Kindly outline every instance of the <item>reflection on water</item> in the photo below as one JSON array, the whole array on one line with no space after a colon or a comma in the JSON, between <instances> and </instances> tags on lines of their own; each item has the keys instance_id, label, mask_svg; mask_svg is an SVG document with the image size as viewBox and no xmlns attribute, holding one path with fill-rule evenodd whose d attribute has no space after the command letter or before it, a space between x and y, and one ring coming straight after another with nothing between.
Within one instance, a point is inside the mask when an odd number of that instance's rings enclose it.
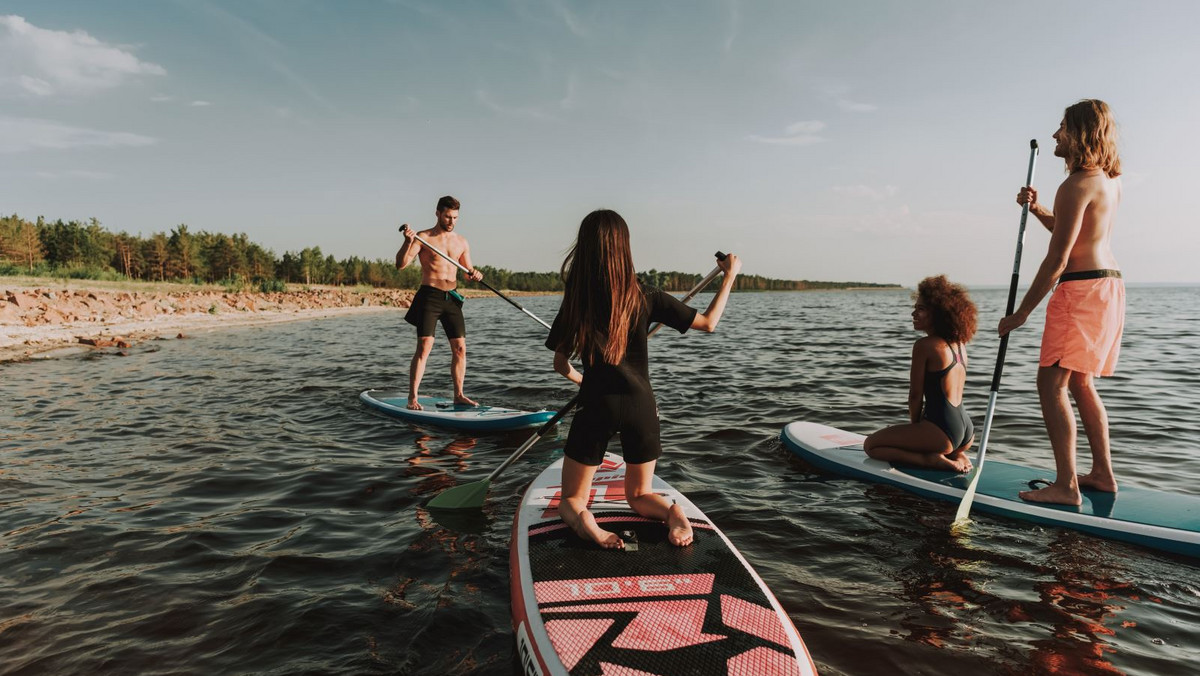
<instances>
[{"instance_id":1,"label":"reflection on water","mask_svg":"<svg viewBox=\"0 0 1200 676\"><path fill-rule=\"evenodd\" d=\"M404 386L411 349L411 332L397 313L219 332L115 352L0 367L0 647L0 673L307 673L504 674L513 668L508 599L508 541L514 507L526 484L554 457L569 426L563 424L493 482L483 511L440 513L423 505L444 488L482 479L528 438L529 432L469 435L399 422L364 407L356 397L363 388ZM790 420L812 420L864 433L904 418L910 343L908 292L738 294L716 335L665 334L651 346L666 449L659 472L709 514L759 571L796 623L822 672L854 674L1188 673L1200 660L1200 563L1095 537L977 514L966 535L950 535L953 505L817 472L780 447L778 432ZM1195 494L1200 473L1200 371L1165 366L1200 359L1200 289L1133 289L1119 375L1098 385L1111 415L1115 460L1121 481ZM479 401L528 409L559 408L574 387L552 372L543 329L501 301L477 300L468 307L472 350L466 390ZM1034 390L1038 329L1013 336L989 451L991 458L1052 468ZM975 292L985 330L972 347L966 404L981 425L997 341L988 333L1003 309L1005 289ZM423 387L430 396L450 392L448 349L433 352ZM559 299L547 296L522 302L539 316L552 317Z\"/></svg>"},{"instance_id":2,"label":"reflection on water","mask_svg":"<svg viewBox=\"0 0 1200 676\"><path fill-rule=\"evenodd\" d=\"M413 442L418 451L406 459L408 466L407 476L420 478L412 490L414 496L432 496L456 484L456 477L469 468L468 460L474 455L470 452L476 445L477 441L474 437L458 437L448 440L429 434L421 434Z\"/></svg>"}]
</instances>

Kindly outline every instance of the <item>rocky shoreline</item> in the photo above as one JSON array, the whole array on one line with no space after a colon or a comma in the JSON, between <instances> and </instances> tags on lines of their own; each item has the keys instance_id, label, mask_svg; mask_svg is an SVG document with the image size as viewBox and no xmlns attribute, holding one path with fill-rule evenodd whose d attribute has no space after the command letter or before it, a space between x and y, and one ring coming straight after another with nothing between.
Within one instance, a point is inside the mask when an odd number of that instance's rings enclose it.
<instances>
[{"instance_id":1,"label":"rocky shoreline","mask_svg":"<svg viewBox=\"0 0 1200 676\"><path fill-rule=\"evenodd\" d=\"M305 288L280 292L225 291L215 287L197 290L181 285L171 285L179 288L137 290L126 284L124 288L104 289L98 283L45 281L32 285L0 280L0 362L23 360L56 354L65 349L126 348L145 340L170 337L184 337L190 333L226 327L321 318L359 312L396 310L410 306L412 290L329 287Z\"/></svg>"}]
</instances>

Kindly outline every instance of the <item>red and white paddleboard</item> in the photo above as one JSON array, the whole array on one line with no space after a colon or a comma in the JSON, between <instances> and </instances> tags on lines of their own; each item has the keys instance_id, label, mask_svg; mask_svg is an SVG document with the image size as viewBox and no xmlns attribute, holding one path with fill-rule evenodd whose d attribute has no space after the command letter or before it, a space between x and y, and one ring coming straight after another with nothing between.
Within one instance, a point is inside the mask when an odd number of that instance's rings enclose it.
<instances>
[{"instance_id":1,"label":"red and white paddleboard","mask_svg":"<svg viewBox=\"0 0 1200 676\"><path fill-rule=\"evenodd\" d=\"M532 482L515 516L510 561L513 624L521 666L527 675L679 676L684 674L805 676L817 673L801 637L773 595L729 540L692 502L656 476L653 490L681 505L692 522L694 543L681 549L668 543L665 524L636 515L629 507L624 496L624 461L609 453L595 475L590 508L603 528L619 533L627 545L625 550L606 550L580 538L558 518L562 459L552 464Z\"/></svg>"}]
</instances>

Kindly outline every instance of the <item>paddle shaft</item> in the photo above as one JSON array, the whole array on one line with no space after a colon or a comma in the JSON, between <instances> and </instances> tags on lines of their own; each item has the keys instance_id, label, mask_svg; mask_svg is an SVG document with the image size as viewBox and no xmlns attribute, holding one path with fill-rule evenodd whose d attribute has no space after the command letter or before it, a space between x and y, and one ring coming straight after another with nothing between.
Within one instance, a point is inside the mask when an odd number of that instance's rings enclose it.
<instances>
[{"instance_id":1,"label":"paddle shaft","mask_svg":"<svg viewBox=\"0 0 1200 676\"><path fill-rule=\"evenodd\" d=\"M522 306L486 282L479 280L479 283L542 325L548 330L552 327L551 326ZM448 261L469 276L473 272L462 265L437 248L432 246L424 239L414 233L414 238L423 245L439 256ZM408 225L403 225L398 229L402 232L408 228Z\"/></svg>"},{"instance_id":2,"label":"paddle shaft","mask_svg":"<svg viewBox=\"0 0 1200 676\"><path fill-rule=\"evenodd\" d=\"M722 272L719 265L711 271L680 300L685 303L693 298L718 276ZM647 334L648 338L652 336L662 328L663 324L658 323L651 327ZM725 260L728 256L719 250L714 256L719 260Z\"/></svg>"},{"instance_id":3,"label":"paddle shaft","mask_svg":"<svg viewBox=\"0 0 1200 676\"><path fill-rule=\"evenodd\" d=\"M566 403L554 416L541 427L512 454L483 481L489 483L520 458L530 448L535 444L578 403L579 395L577 394Z\"/></svg>"},{"instance_id":4,"label":"paddle shaft","mask_svg":"<svg viewBox=\"0 0 1200 676\"><path fill-rule=\"evenodd\" d=\"M1014 263L1007 300L1005 316L1011 315L1015 309L1017 289L1027 220L1030 210L1030 203L1026 203L1023 207L1019 227L1018 237L1016 245ZM1009 336L1007 332L1001 339L991 385L991 392L998 392L1004 365ZM1031 150L1028 168L1026 186L1032 186L1038 150L1036 139L1030 141Z\"/></svg>"},{"instance_id":5,"label":"paddle shaft","mask_svg":"<svg viewBox=\"0 0 1200 676\"><path fill-rule=\"evenodd\" d=\"M966 519L975 495L986 453L1008 345L1009 333L1000 338L997 358L990 390L989 399L979 451L972 478L961 502L955 517L955 523ZM1015 308L1018 280L1027 220L1031 205L1027 202L1023 207L1020 221L1013 268L1007 302L1005 316L1011 315ZM1036 138L1030 141L1030 156L1025 186L1032 186L1038 150Z\"/></svg>"}]
</instances>

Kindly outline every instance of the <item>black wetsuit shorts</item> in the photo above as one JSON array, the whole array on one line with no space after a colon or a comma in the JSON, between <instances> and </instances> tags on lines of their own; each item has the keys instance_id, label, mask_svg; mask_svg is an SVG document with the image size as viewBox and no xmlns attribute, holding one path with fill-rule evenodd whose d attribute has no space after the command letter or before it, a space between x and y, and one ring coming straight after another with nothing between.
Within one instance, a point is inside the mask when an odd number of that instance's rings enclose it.
<instances>
[{"instance_id":1,"label":"black wetsuit shorts","mask_svg":"<svg viewBox=\"0 0 1200 676\"><path fill-rule=\"evenodd\" d=\"M564 448L564 454L583 465L596 466L602 464L608 443L614 434L619 433L623 458L627 464L641 464L657 460L661 456L660 427L656 404L653 395L635 396L628 394L609 394L581 400L573 419Z\"/></svg>"},{"instance_id":2,"label":"black wetsuit shorts","mask_svg":"<svg viewBox=\"0 0 1200 676\"><path fill-rule=\"evenodd\" d=\"M464 338L466 334L464 317L462 311L462 301L456 292L445 291L423 284L417 291L405 316L407 322L417 327L417 337L433 337L436 324L440 321L447 338Z\"/></svg>"}]
</instances>

